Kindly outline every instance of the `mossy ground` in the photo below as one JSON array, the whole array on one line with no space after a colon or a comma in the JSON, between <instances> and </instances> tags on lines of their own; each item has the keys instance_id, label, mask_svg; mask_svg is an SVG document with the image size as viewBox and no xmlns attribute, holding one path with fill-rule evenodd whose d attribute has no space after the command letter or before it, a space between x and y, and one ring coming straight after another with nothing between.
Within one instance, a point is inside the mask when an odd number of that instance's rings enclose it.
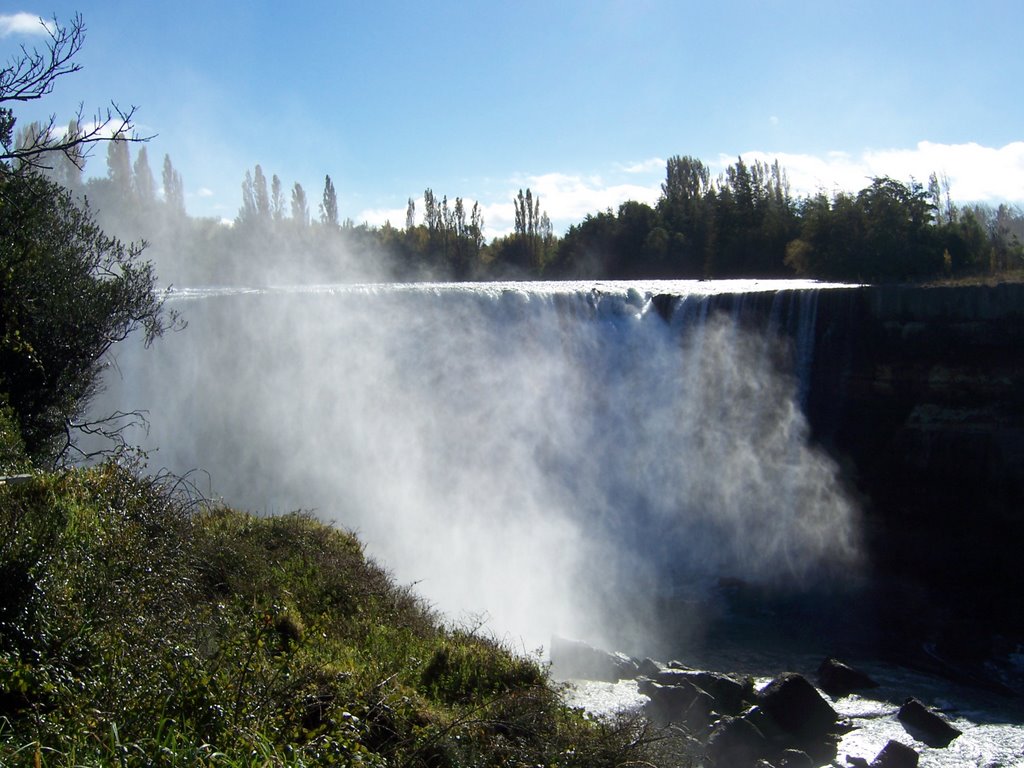
<instances>
[{"instance_id":1,"label":"mossy ground","mask_svg":"<svg viewBox=\"0 0 1024 768\"><path fill-rule=\"evenodd\" d=\"M175 485L111 463L97 468L36 475L23 483L0 485L0 763L6 766L159 765L613 766L646 760L647 738L640 723L596 723L563 706L543 667L485 636L445 626L413 592L399 585L365 556L356 537L302 514L260 518L188 499Z\"/></svg>"}]
</instances>

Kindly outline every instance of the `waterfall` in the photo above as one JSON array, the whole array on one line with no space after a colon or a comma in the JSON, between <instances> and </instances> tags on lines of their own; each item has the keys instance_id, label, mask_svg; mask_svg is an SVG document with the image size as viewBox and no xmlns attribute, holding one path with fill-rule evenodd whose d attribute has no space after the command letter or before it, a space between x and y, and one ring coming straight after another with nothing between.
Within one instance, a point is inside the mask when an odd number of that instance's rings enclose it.
<instances>
[{"instance_id":1,"label":"waterfall","mask_svg":"<svg viewBox=\"0 0 1024 768\"><path fill-rule=\"evenodd\" d=\"M134 437L150 454L150 463L178 473L203 470L208 493L262 514L305 508L360 533L370 553L457 622L477 615L492 628L530 647L547 643L552 632L623 645L657 631L665 601L730 577L774 588L791 588L857 570L858 512L842 491L833 462L809 445L803 410L814 344L815 287L697 283L504 284L327 286L290 290L181 292L173 301L190 325L145 351L130 346L118 351L98 412L144 408L150 412L150 431Z\"/></svg>"}]
</instances>

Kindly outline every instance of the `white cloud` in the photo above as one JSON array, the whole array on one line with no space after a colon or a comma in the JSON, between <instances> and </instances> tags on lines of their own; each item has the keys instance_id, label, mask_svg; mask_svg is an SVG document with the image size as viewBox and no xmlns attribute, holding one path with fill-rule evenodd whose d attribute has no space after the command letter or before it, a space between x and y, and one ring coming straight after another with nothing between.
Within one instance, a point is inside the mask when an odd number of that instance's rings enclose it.
<instances>
[{"instance_id":1,"label":"white cloud","mask_svg":"<svg viewBox=\"0 0 1024 768\"><path fill-rule=\"evenodd\" d=\"M373 226L382 226L389 221L392 226L399 228L404 228L406 219L407 207L401 208L375 208L365 209L358 213L354 218L354 223L359 224L366 223ZM420 217L420 211L417 209L417 216ZM473 203L469 203L470 209ZM418 208L423 207L418 204Z\"/></svg>"},{"instance_id":2,"label":"white cloud","mask_svg":"<svg viewBox=\"0 0 1024 768\"><path fill-rule=\"evenodd\" d=\"M666 166L666 160L657 157L631 163L615 164L620 171L630 174L636 174L656 172L663 172Z\"/></svg>"},{"instance_id":3,"label":"white cloud","mask_svg":"<svg viewBox=\"0 0 1024 768\"><path fill-rule=\"evenodd\" d=\"M214 196L214 192L210 189L206 187L201 187L196 193L198 197L203 198L209 198Z\"/></svg>"},{"instance_id":4,"label":"white cloud","mask_svg":"<svg viewBox=\"0 0 1024 768\"><path fill-rule=\"evenodd\" d=\"M36 15L25 12L20 12L13 14L0 14L0 38L18 34L27 35L43 35L52 32L52 22L48 22Z\"/></svg>"},{"instance_id":5,"label":"white cloud","mask_svg":"<svg viewBox=\"0 0 1024 768\"><path fill-rule=\"evenodd\" d=\"M960 201L997 202L1024 202L1024 141L1013 142L1001 147L985 147L976 143L948 144L921 141L914 148L902 149L865 150L858 155L842 152L830 152L823 156L755 151L741 154L746 162L760 160L770 163L777 159L789 178L794 193L800 195L812 194L818 191L858 191L868 185L873 177L888 176L905 182L913 178L925 185L933 172L949 179L951 197ZM714 167L723 169L734 162L734 158L721 155Z\"/></svg>"}]
</instances>

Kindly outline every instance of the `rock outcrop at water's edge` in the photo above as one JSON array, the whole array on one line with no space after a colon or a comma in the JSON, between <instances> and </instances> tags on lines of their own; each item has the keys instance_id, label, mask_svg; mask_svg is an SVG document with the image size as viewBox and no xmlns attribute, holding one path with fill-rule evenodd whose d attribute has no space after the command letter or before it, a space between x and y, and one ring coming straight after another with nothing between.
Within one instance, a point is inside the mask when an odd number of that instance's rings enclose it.
<instances>
[{"instance_id":1,"label":"rock outcrop at water's edge","mask_svg":"<svg viewBox=\"0 0 1024 768\"><path fill-rule=\"evenodd\" d=\"M938 713L927 707L922 702L912 697L906 700L899 710L897 717L913 737L933 747L946 747L955 739L961 735L961 731L953 726Z\"/></svg>"},{"instance_id":2,"label":"rock outcrop at water's edge","mask_svg":"<svg viewBox=\"0 0 1024 768\"><path fill-rule=\"evenodd\" d=\"M801 674L791 672L780 674L758 688L751 679L723 673L691 669L678 662L635 662L624 670L647 668L655 677L634 673L637 689L647 699L641 711L653 726L688 733L708 766L775 768L824 765L875 766L880 767L917 765L919 754L915 747L892 740L872 759L870 754L840 756L838 748L843 735L857 730L863 723L841 717L826 696ZM902 723L907 732L907 741L943 751L961 732L939 714L915 698L909 698L898 711L894 708L886 718ZM584 643L562 640L552 646L552 670L580 669L579 658L589 661L602 652ZM822 666L837 665L852 671L850 666L830 657ZM622 654L607 654L607 661L622 658ZM857 682L871 681L859 672Z\"/></svg>"}]
</instances>

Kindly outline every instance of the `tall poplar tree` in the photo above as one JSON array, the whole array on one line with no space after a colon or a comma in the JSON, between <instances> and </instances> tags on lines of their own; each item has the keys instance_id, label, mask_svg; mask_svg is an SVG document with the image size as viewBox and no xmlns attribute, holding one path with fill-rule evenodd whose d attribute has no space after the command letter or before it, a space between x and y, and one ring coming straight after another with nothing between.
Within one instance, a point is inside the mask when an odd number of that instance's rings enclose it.
<instances>
[{"instance_id":1,"label":"tall poplar tree","mask_svg":"<svg viewBox=\"0 0 1024 768\"><path fill-rule=\"evenodd\" d=\"M238 223L250 223L256 220L257 216L257 211L255 190L252 175L247 169L242 184L242 204L237 219Z\"/></svg>"},{"instance_id":2,"label":"tall poplar tree","mask_svg":"<svg viewBox=\"0 0 1024 768\"><path fill-rule=\"evenodd\" d=\"M320 207L321 223L336 229L339 225L337 197L334 186L329 175L326 175L322 202Z\"/></svg>"},{"instance_id":3,"label":"tall poplar tree","mask_svg":"<svg viewBox=\"0 0 1024 768\"><path fill-rule=\"evenodd\" d=\"M186 215L183 182L180 173L174 169L169 155L165 153L162 172L162 179L165 203L172 214L180 216Z\"/></svg>"},{"instance_id":4,"label":"tall poplar tree","mask_svg":"<svg viewBox=\"0 0 1024 768\"><path fill-rule=\"evenodd\" d=\"M150 208L155 201L155 181L148 160L147 149L143 144L140 148L133 166L133 183L135 195L138 205L144 208Z\"/></svg>"},{"instance_id":5,"label":"tall poplar tree","mask_svg":"<svg viewBox=\"0 0 1024 768\"><path fill-rule=\"evenodd\" d=\"M255 210L258 220L262 223L266 223L270 221L271 217L271 206L266 177L263 173L261 166L257 164L254 170L253 183L253 187Z\"/></svg>"},{"instance_id":6,"label":"tall poplar tree","mask_svg":"<svg viewBox=\"0 0 1024 768\"><path fill-rule=\"evenodd\" d=\"M277 224L284 220L285 214L285 208L284 197L280 178L274 173L271 183L271 195L270 204L273 221Z\"/></svg>"},{"instance_id":7,"label":"tall poplar tree","mask_svg":"<svg viewBox=\"0 0 1024 768\"><path fill-rule=\"evenodd\" d=\"M310 215L306 193L300 183L296 182L293 186L291 194L291 218L294 223L301 227L308 227L310 220Z\"/></svg>"},{"instance_id":8,"label":"tall poplar tree","mask_svg":"<svg viewBox=\"0 0 1024 768\"><path fill-rule=\"evenodd\" d=\"M132 192L132 166L127 141L118 135L107 146L107 175L112 184L117 199L123 202L130 199Z\"/></svg>"}]
</instances>

